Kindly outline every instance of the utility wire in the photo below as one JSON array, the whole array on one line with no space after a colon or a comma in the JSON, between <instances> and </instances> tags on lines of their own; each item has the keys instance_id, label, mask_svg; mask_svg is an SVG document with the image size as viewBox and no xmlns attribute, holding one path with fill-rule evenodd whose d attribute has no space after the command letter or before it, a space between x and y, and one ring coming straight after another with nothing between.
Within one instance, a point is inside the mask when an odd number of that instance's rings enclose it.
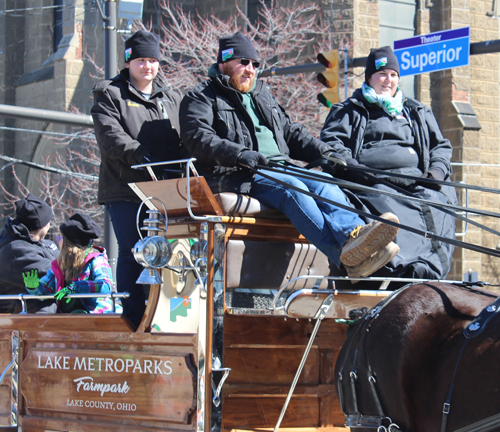
<instances>
[{"instance_id":1,"label":"utility wire","mask_svg":"<svg viewBox=\"0 0 500 432\"><path fill-rule=\"evenodd\" d=\"M0 10L0 15L5 13L18 12L22 12L34 10L56 9L59 8L67 8L76 9L77 7L76 5L72 4L63 4L61 5L44 6L36 7L32 7L20 8L12 9ZM96 4L95 3L95 1L89 1L83 3L83 6Z\"/></svg>"},{"instance_id":2,"label":"utility wire","mask_svg":"<svg viewBox=\"0 0 500 432\"><path fill-rule=\"evenodd\" d=\"M63 5L55 5L51 6L44 6L36 7L22 8L12 9L0 10L0 15L7 13L18 12L22 12L34 10L39 10L52 9L61 8L65 6Z\"/></svg>"},{"instance_id":3,"label":"utility wire","mask_svg":"<svg viewBox=\"0 0 500 432\"><path fill-rule=\"evenodd\" d=\"M20 128L10 127L4 126L0 126L0 130L7 130L19 132L33 133L41 135L46 135L59 136L75 138L81 137L82 136L77 133L69 133L55 132L36 130ZM93 135L95 139L95 133L93 132L88 132L89 135Z\"/></svg>"},{"instance_id":4,"label":"utility wire","mask_svg":"<svg viewBox=\"0 0 500 432\"><path fill-rule=\"evenodd\" d=\"M71 177L75 177L93 181L97 181L98 177L93 175L74 172L73 171L63 170L23 160L10 157L4 155L0 155L0 159L9 162L9 163L0 168L0 172L6 168L13 165L18 164L25 165L37 169L44 171L55 173Z\"/></svg>"}]
</instances>

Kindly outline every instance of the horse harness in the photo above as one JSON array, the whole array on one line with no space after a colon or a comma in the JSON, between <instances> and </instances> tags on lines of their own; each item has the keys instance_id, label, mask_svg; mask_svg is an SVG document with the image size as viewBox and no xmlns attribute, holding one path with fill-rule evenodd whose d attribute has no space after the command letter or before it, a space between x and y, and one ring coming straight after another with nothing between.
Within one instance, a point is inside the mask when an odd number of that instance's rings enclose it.
<instances>
[{"instance_id":1,"label":"horse harness","mask_svg":"<svg viewBox=\"0 0 500 432\"><path fill-rule=\"evenodd\" d=\"M463 333L465 339L456 362L447 398L443 406L443 414L441 428L441 432L445 432L449 413L451 408L451 401L453 393L455 378L458 368L460 360L464 352L467 341L481 334L486 328L488 323L500 310L500 296L495 301L483 309L475 319L464 328ZM487 418L460 429L454 432L485 432L493 430L500 426L500 414L495 415Z\"/></svg>"},{"instance_id":2,"label":"horse harness","mask_svg":"<svg viewBox=\"0 0 500 432\"><path fill-rule=\"evenodd\" d=\"M349 373L350 383L349 389L354 409L354 413L346 413L345 404L345 395L343 387L343 381L347 358L352 347L350 344L338 377L338 392L339 400L342 410L345 414L345 426L352 429L361 428L376 429L377 432L394 432L401 431L400 427L396 424L385 414L380 394L377 387L377 382L368 357L366 355L369 388L371 397L376 408L377 414L366 415L359 412L356 384L357 378L358 349L355 350L352 368ZM441 432L445 432L449 413L451 408L451 402L456 374L460 360L464 352L468 340L480 335L485 329L489 321L500 312L500 296L495 301L483 309L477 317L463 329L463 334L465 339L457 359L446 401L443 406L443 414L441 428ZM379 317L381 311L397 296L410 285L401 288L385 299L363 317L362 327L357 331L365 333L369 332L372 322ZM485 432L493 430L500 425L500 413L460 429L454 432ZM363 343L367 339L363 337Z\"/></svg>"},{"instance_id":3,"label":"horse harness","mask_svg":"<svg viewBox=\"0 0 500 432\"><path fill-rule=\"evenodd\" d=\"M366 415L359 412L356 384L358 377L357 370L358 364L358 350L356 347L352 367L349 373L350 383L349 389L353 404L354 413L346 413L345 397L348 392L344 393L343 384L344 372L349 352L353 346L349 345L344 359L344 363L339 373L337 385L339 401L343 412L345 413L345 426L352 429L359 428L364 428L375 429L379 432L396 432L402 430L385 414L379 391L378 391L376 379L367 356L368 383L372 399L376 408L377 414L372 414ZM396 291L391 295L383 300L362 318L363 322L361 328L357 331L365 333L369 332L371 326L374 320L378 318L382 310L397 296L412 284L403 287ZM363 343L367 338L363 337Z\"/></svg>"}]
</instances>

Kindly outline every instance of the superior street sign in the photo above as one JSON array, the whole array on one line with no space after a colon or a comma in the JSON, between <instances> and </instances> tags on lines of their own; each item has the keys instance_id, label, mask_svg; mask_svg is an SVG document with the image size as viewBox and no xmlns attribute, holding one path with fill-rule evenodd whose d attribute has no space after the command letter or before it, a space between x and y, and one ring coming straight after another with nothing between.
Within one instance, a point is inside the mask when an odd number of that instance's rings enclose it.
<instances>
[{"instance_id":1,"label":"superior street sign","mask_svg":"<svg viewBox=\"0 0 500 432\"><path fill-rule=\"evenodd\" d=\"M469 39L470 27L465 28L456 29L416 36L408 39L400 40L394 42L394 51L398 59L400 67L400 76L414 75L469 65L470 43L470 37Z\"/></svg>"}]
</instances>

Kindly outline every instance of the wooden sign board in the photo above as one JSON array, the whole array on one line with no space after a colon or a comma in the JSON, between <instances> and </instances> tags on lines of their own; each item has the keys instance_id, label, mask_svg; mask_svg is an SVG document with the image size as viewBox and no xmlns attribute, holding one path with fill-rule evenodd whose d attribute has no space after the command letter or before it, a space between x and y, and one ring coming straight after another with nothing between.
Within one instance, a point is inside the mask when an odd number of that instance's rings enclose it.
<instances>
[{"instance_id":1,"label":"wooden sign board","mask_svg":"<svg viewBox=\"0 0 500 432\"><path fill-rule=\"evenodd\" d=\"M176 354L170 355L131 351L52 349L30 348L21 366L21 390L26 402L27 409L44 410L95 415L109 415L174 422L187 424L191 413L196 409L196 383L195 370L190 363L189 355Z\"/></svg>"}]
</instances>

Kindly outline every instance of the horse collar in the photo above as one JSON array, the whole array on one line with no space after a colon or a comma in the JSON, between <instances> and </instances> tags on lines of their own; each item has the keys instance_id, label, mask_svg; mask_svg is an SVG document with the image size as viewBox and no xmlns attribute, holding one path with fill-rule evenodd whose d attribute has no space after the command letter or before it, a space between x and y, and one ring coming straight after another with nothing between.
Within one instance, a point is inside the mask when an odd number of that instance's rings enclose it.
<instances>
[{"instance_id":1,"label":"horse collar","mask_svg":"<svg viewBox=\"0 0 500 432\"><path fill-rule=\"evenodd\" d=\"M486 327L488 323L500 310L500 296L495 301L483 309L475 319L468 325L464 328L463 333L465 338L470 339L475 337L482 333Z\"/></svg>"}]
</instances>

